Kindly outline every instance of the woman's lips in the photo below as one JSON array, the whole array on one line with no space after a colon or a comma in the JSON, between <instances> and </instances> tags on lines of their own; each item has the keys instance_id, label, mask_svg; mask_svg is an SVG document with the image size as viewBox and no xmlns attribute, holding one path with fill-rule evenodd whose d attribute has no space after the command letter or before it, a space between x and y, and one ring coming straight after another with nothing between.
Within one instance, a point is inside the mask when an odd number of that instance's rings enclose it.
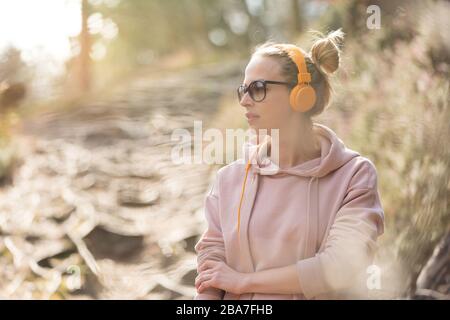
<instances>
[{"instance_id":1,"label":"woman's lips","mask_svg":"<svg viewBox=\"0 0 450 320\"><path fill-rule=\"evenodd\" d=\"M249 112L248 111L245 115L248 121L254 120L258 118L259 118L259 116L253 113Z\"/></svg>"}]
</instances>

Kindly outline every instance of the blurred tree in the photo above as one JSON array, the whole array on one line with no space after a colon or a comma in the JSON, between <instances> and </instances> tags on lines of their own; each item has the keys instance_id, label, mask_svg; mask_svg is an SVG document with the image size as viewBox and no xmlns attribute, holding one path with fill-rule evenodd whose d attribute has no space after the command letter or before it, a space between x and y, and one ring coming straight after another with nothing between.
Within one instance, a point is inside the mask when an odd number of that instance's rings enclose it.
<instances>
[{"instance_id":1,"label":"blurred tree","mask_svg":"<svg viewBox=\"0 0 450 320\"><path fill-rule=\"evenodd\" d=\"M26 93L26 89L25 84L21 82L15 83L10 84L6 82L2 82L0 85L0 112L12 107L17 107L20 102L25 98Z\"/></svg>"},{"instance_id":2,"label":"blurred tree","mask_svg":"<svg viewBox=\"0 0 450 320\"><path fill-rule=\"evenodd\" d=\"M79 81L80 89L84 92L89 91L90 87L90 49L91 51L90 37L88 29L88 25L87 21L89 13L89 5L87 0L82 0L81 19L82 23L80 37L79 35L80 41L79 70Z\"/></svg>"},{"instance_id":3,"label":"blurred tree","mask_svg":"<svg viewBox=\"0 0 450 320\"><path fill-rule=\"evenodd\" d=\"M14 167L14 161L15 157L13 149L14 144L13 139L14 127L17 122L17 107L22 100L26 97L26 87L32 78L31 71L32 69L22 60L21 51L13 47L7 47L0 55L0 185L12 182L11 178Z\"/></svg>"},{"instance_id":4,"label":"blurred tree","mask_svg":"<svg viewBox=\"0 0 450 320\"><path fill-rule=\"evenodd\" d=\"M187 53L188 61L195 62L217 60L230 55L236 56L247 55L250 48L270 38L284 41L296 36L306 25L303 0L227 0L219 1L197 0L130 0L126 1L82 0L82 27L78 41L80 64L79 81L83 90L88 90L93 81L105 83L146 65L154 65L161 57L172 54ZM72 61L68 63L69 69L79 64ZM92 73L92 79L88 76Z\"/></svg>"},{"instance_id":5,"label":"blurred tree","mask_svg":"<svg viewBox=\"0 0 450 320\"><path fill-rule=\"evenodd\" d=\"M29 76L29 68L23 60L21 56L21 51L14 47L7 47L0 55L0 83L6 81L10 83L20 81L26 81Z\"/></svg>"},{"instance_id":6,"label":"blurred tree","mask_svg":"<svg viewBox=\"0 0 450 320\"><path fill-rule=\"evenodd\" d=\"M267 27L262 18L264 9L264 3L261 1L256 3L259 5L251 5L252 1L242 0L246 4L243 6L246 13L250 17L248 29L246 34L247 36L247 40L249 45L254 45L259 42L266 38L268 32Z\"/></svg>"},{"instance_id":7,"label":"blurred tree","mask_svg":"<svg viewBox=\"0 0 450 320\"><path fill-rule=\"evenodd\" d=\"M303 10L301 10L302 4L298 2L300 1L298 0L291 0L291 9L293 24L292 22L293 28L293 30L294 34L303 31L303 26L304 24L302 16Z\"/></svg>"},{"instance_id":8,"label":"blurred tree","mask_svg":"<svg viewBox=\"0 0 450 320\"><path fill-rule=\"evenodd\" d=\"M25 98L27 85L31 79L30 73L31 69L23 60L21 56L21 51L13 47L8 47L0 56L0 111L4 111L8 108L17 106L19 102Z\"/></svg>"},{"instance_id":9,"label":"blurred tree","mask_svg":"<svg viewBox=\"0 0 450 320\"><path fill-rule=\"evenodd\" d=\"M335 30L342 27L348 38L365 38L371 34L378 33L379 38L378 43L382 48L391 46L397 40L401 40L410 41L414 36L414 25L419 18L413 14L413 8L417 7L418 1L393 0L342 0L340 1L330 1L332 3L316 23L320 29L327 30ZM367 10L370 5L375 5L379 7L381 11L381 28L372 30L367 28L366 22L370 15Z\"/></svg>"}]
</instances>

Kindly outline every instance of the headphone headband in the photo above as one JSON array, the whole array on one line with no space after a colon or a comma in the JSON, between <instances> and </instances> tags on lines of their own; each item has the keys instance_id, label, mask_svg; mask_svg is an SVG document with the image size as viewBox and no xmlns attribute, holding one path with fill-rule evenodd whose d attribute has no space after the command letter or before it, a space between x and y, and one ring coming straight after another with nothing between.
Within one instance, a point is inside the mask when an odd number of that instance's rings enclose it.
<instances>
[{"instance_id":1,"label":"headphone headband","mask_svg":"<svg viewBox=\"0 0 450 320\"><path fill-rule=\"evenodd\" d=\"M288 53L289 56L294 62L297 66L298 70L298 82L299 84L303 83L307 83L311 82L311 74L307 71L306 62L304 56L304 55L301 49L294 45L288 44L286 44L282 46L284 51Z\"/></svg>"}]
</instances>

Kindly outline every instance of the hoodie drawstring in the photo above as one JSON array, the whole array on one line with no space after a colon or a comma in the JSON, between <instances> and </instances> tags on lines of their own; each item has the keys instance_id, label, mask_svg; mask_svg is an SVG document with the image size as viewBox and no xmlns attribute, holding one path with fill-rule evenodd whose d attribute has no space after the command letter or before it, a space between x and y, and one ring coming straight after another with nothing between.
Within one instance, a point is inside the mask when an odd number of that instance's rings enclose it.
<instances>
[{"instance_id":1,"label":"hoodie drawstring","mask_svg":"<svg viewBox=\"0 0 450 320\"><path fill-rule=\"evenodd\" d=\"M239 205L238 210L238 241L240 241L240 224L241 208L245 191L246 183L248 175L249 170L251 166L251 160L249 160L245 168L245 175L241 193Z\"/></svg>"}]
</instances>

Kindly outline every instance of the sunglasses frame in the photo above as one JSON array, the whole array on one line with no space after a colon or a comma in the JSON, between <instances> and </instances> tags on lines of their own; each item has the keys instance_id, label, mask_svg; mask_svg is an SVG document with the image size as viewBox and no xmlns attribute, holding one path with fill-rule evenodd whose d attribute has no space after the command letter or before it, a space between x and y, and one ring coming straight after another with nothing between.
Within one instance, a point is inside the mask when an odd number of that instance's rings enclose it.
<instances>
[{"instance_id":1,"label":"sunglasses frame","mask_svg":"<svg viewBox=\"0 0 450 320\"><path fill-rule=\"evenodd\" d=\"M293 83L285 82L281 81L277 81L269 80L259 79L251 82L248 86L243 84L238 87L237 89L237 93L239 101L240 102L245 94L246 93L248 92L251 99L255 102L260 102L264 100L266 96L267 88L267 84L286 85L290 86L294 86L297 84ZM249 89L253 86L258 82L263 84L264 94L263 98L259 100L256 100L253 96L252 91ZM241 97L240 89L244 87L243 92Z\"/></svg>"}]
</instances>

